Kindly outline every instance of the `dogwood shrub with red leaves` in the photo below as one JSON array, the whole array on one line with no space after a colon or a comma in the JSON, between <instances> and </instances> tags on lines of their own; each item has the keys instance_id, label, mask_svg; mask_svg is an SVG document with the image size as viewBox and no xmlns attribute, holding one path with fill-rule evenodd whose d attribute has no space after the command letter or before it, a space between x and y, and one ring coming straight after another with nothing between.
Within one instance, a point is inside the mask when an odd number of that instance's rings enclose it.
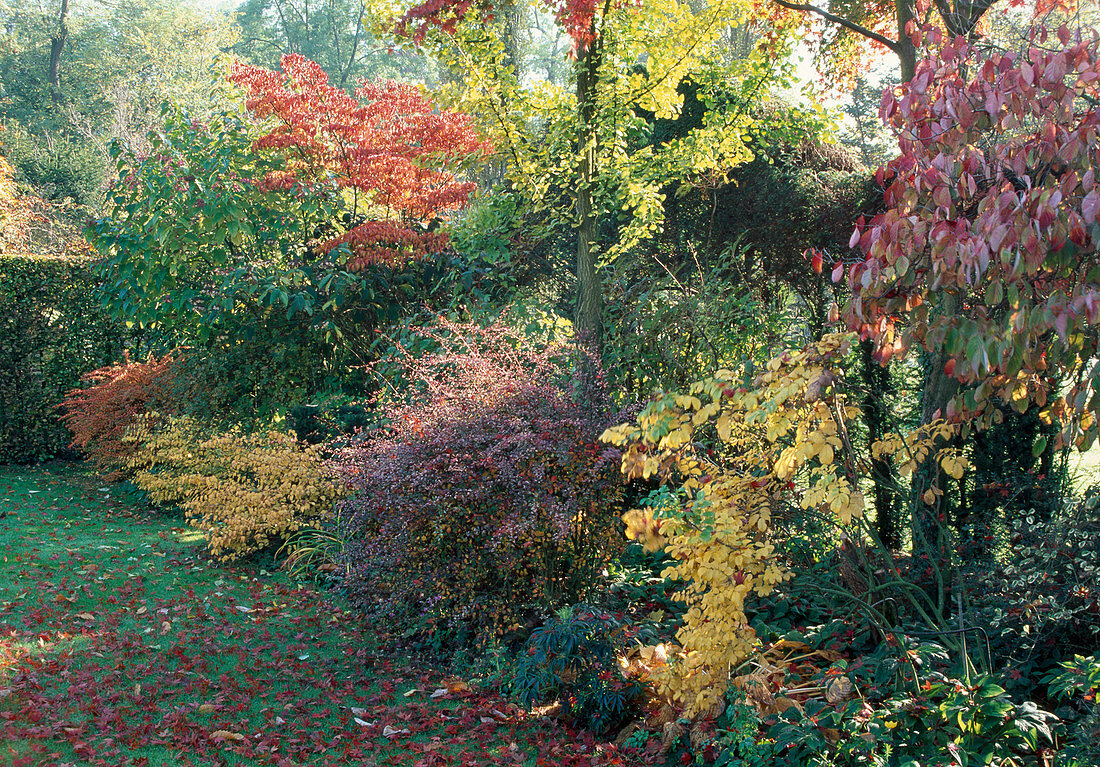
<instances>
[{"instance_id":1,"label":"dogwood shrub with red leaves","mask_svg":"<svg viewBox=\"0 0 1100 767\"><path fill-rule=\"evenodd\" d=\"M411 402L387 409L389 427L345 448L332 462L353 493L341 506L341 531L346 540L347 590L353 600L399 633L429 637L439 646L503 636L534 625L553 608L581 600L622 538L618 520L622 496L617 479L619 453L599 445L596 438L613 419L600 364L575 346L536 350L501 324L485 328L445 323L434 339L440 344L438 352L405 360L405 374L417 393Z\"/></svg>"},{"instance_id":2,"label":"dogwood shrub with red leaves","mask_svg":"<svg viewBox=\"0 0 1100 767\"><path fill-rule=\"evenodd\" d=\"M831 277L850 286L853 297L845 313L846 323L875 345L877 356L884 361L914 348L946 353L944 372L972 390L966 402L951 403L944 415L952 417L958 407L991 416L996 397L1023 411L1032 402L1066 427L1057 444L1076 443L1086 448L1100 432L1100 367L1095 366L1100 302L1100 35L1083 36L1063 28L1054 33L1038 28L1024 54L983 50L960 40L943 40L938 30L927 30L926 44L936 47L918 67L912 81L883 96L882 116L897 135L901 154L878 175L885 188L886 210L867 222L860 221L850 241L861 257L853 263L836 262ZM1052 391L1049 380L1060 377L1073 385L1063 392Z\"/></svg>"}]
</instances>

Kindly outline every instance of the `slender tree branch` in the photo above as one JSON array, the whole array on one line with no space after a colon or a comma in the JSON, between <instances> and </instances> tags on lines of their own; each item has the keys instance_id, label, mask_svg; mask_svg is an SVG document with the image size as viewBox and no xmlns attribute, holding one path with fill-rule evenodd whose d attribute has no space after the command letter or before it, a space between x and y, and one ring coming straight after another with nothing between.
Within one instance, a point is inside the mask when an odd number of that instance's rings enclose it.
<instances>
[{"instance_id":1,"label":"slender tree branch","mask_svg":"<svg viewBox=\"0 0 1100 767\"><path fill-rule=\"evenodd\" d=\"M788 9L803 12L815 13L832 22L842 26L856 33L869 38L885 46L896 54L900 53L901 47L899 43L856 23L818 7L805 3L794 3L787 0L772 0L777 4Z\"/></svg>"}]
</instances>

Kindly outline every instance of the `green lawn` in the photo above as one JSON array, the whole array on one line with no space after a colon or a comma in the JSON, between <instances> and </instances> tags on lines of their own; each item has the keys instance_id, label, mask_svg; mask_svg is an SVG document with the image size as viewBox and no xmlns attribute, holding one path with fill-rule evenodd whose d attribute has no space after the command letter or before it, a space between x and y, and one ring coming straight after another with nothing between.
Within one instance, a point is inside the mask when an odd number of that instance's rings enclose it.
<instances>
[{"instance_id":1,"label":"green lawn","mask_svg":"<svg viewBox=\"0 0 1100 767\"><path fill-rule=\"evenodd\" d=\"M202 556L199 540L179 519L148 512L123 492L73 468L0 468L0 765L604 765L624 762L612 745L525 714L487 691L466 688L455 679L376 649L370 628L340 606L339 598L250 566L218 567Z\"/></svg>"}]
</instances>

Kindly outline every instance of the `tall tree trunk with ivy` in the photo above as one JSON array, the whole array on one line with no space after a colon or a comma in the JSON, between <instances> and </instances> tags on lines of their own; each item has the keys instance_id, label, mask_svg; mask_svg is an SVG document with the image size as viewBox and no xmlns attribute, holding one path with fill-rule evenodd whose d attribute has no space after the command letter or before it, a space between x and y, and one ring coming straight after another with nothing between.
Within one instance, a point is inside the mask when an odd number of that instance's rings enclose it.
<instances>
[{"instance_id":1,"label":"tall tree trunk with ivy","mask_svg":"<svg viewBox=\"0 0 1100 767\"><path fill-rule=\"evenodd\" d=\"M579 116L578 135L578 150L580 154L577 200L577 259L576 263L577 299L574 324L577 332L599 348L602 340L602 317L603 301L601 281L596 262L597 254L598 217L593 210L593 182L597 174L597 153L596 94L601 56L601 44L598 39L585 47L578 60L576 90Z\"/></svg>"}]
</instances>

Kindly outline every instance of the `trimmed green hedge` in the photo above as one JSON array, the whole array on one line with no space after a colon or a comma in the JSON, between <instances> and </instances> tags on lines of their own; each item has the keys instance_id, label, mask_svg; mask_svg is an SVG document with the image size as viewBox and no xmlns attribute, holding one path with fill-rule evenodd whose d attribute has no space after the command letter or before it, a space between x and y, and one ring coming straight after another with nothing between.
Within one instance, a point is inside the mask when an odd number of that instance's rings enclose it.
<instances>
[{"instance_id":1,"label":"trimmed green hedge","mask_svg":"<svg viewBox=\"0 0 1100 767\"><path fill-rule=\"evenodd\" d=\"M0 391L0 462L28 463L67 454L71 437L58 418L57 406L65 392L77 386L82 375L120 358L125 329L110 318L99 305L97 284L88 259L0 255Z\"/></svg>"}]
</instances>

